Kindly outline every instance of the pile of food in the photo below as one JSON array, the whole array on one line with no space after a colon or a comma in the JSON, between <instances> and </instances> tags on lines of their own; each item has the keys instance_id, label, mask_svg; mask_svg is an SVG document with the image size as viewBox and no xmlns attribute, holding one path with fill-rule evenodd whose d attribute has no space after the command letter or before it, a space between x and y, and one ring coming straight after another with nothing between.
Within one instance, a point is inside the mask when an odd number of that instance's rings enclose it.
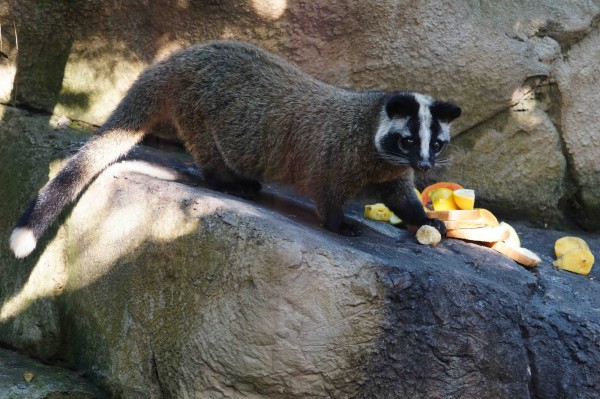
<instances>
[{"instance_id":1,"label":"pile of food","mask_svg":"<svg viewBox=\"0 0 600 399\"><path fill-rule=\"evenodd\" d=\"M499 222L493 213L483 208L475 208L475 190L466 189L457 183L447 182L440 182L427 187L421 192L415 190L422 203L428 216L443 221L447 230L447 237L461 239L488 247L514 260L523 266L534 267L540 264L541 260L535 253L521 246L520 238L514 228L505 222ZM581 274L588 274L594 262L594 258L586 243L577 237L563 237L556 242L555 250L557 259L553 264L560 268ZM365 217L374 220L389 222L395 225L402 225L402 220L395 215L382 203L365 206ZM441 235L438 230L430 226L424 225L417 230L416 237L421 244L435 246L441 241Z\"/></svg>"}]
</instances>

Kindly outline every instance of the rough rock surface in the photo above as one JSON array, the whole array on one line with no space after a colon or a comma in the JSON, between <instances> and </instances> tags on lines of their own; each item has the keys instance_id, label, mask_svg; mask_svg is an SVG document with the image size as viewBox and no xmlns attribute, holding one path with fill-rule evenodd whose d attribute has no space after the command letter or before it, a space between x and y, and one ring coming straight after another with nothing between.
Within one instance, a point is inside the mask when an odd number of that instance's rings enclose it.
<instances>
[{"instance_id":1,"label":"rough rock surface","mask_svg":"<svg viewBox=\"0 0 600 399\"><path fill-rule=\"evenodd\" d=\"M9 58L0 57L0 99L100 125L143 67L188 44L219 38L243 39L258 43L300 64L303 69L331 83L358 88L396 88L423 91L460 103L465 112L456 126L458 152L455 165L439 178L459 180L477 190L481 199L507 213L516 213L555 224L574 217L578 224L597 229L600 224L600 170L598 116L600 84L597 78L600 3L596 0L503 2L453 1L434 2L399 0L376 1L297 1L279 0L142 2L130 3L91 1L72 3L63 1L43 2L27 0L0 3L1 49ZM541 92L535 87L545 90L541 100L530 94Z\"/></svg>"},{"instance_id":2,"label":"rough rock surface","mask_svg":"<svg viewBox=\"0 0 600 399\"><path fill-rule=\"evenodd\" d=\"M217 398L400 398L550 398L571 397L600 398L600 313L596 301L600 294L597 266L587 278L551 267L553 241L562 233L516 225L524 245L536 251L544 261L539 268L531 271L488 249L448 238L434 248L417 245L411 233L374 221L360 238L346 238L323 231L304 202L267 193L254 203L171 180L189 169L185 163L170 169L144 161L126 161L104 171L31 258L15 262L7 252L8 225L14 220L33 186L20 191L14 182L2 193L3 209L0 250L0 341L35 356L62 361L88 373L118 398L205 397ZM10 160L11 149L20 147L45 159L51 151L53 128L36 130L45 117L23 117L23 111L4 111L5 124L0 125L0 183L24 167ZM44 180L47 163L32 162L22 181ZM600 253L600 237L583 234L596 256ZM61 135L64 145L69 135L76 140L76 133L67 128ZM25 128L28 134L14 134L14 128ZM55 146L67 154L69 145Z\"/></svg>"},{"instance_id":3,"label":"rough rock surface","mask_svg":"<svg viewBox=\"0 0 600 399\"><path fill-rule=\"evenodd\" d=\"M93 385L79 373L58 367L45 365L6 349L0 349L0 397L4 399L105 399L108 393L103 392Z\"/></svg>"}]
</instances>

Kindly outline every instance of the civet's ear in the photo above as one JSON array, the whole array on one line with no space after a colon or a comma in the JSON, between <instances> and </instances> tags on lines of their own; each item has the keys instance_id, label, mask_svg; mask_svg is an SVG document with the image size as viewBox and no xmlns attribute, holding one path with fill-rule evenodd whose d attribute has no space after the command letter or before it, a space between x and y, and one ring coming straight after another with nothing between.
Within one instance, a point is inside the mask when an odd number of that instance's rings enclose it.
<instances>
[{"instance_id":1,"label":"civet's ear","mask_svg":"<svg viewBox=\"0 0 600 399\"><path fill-rule=\"evenodd\" d=\"M405 118L417 115L419 110L419 105L413 95L407 94L396 94L387 100L385 105L385 109L387 114L390 119L397 118Z\"/></svg>"},{"instance_id":2,"label":"civet's ear","mask_svg":"<svg viewBox=\"0 0 600 399\"><path fill-rule=\"evenodd\" d=\"M431 110L432 116L437 119L444 122L450 123L461 115L462 111L460 107L456 105L446 102L437 101L432 105Z\"/></svg>"}]
</instances>

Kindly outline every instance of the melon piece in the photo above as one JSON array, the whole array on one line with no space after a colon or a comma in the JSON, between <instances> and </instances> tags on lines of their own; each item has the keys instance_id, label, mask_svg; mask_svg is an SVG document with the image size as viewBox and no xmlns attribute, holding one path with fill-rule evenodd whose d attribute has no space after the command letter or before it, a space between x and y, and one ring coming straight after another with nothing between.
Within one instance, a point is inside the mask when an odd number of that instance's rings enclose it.
<instances>
[{"instance_id":1,"label":"melon piece","mask_svg":"<svg viewBox=\"0 0 600 399\"><path fill-rule=\"evenodd\" d=\"M517 233L513 227L507 223L506 222L502 222L501 221L500 226L506 227L509 231L509 236L504 242L508 245L512 246L514 248L520 248L521 246L520 239Z\"/></svg>"},{"instance_id":2,"label":"melon piece","mask_svg":"<svg viewBox=\"0 0 600 399\"><path fill-rule=\"evenodd\" d=\"M474 229L459 229L447 231L446 237L457 238L471 241L484 242L494 242L506 240L510 234L507 228L502 226L495 227L485 227Z\"/></svg>"},{"instance_id":3,"label":"melon piece","mask_svg":"<svg viewBox=\"0 0 600 399\"><path fill-rule=\"evenodd\" d=\"M486 209L482 208L476 208L479 212L481 219L483 219L486 226L493 227L500 225L497 219L493 213Z\"/></svg>"},{"instance_id":4,"label":"melon piece","mask_svg":"<svg viewBox=\"0 0 600 399\"><path fill-rule=\"evenodd\" d=\"M516 248L509 245L504 242L495 242L490 245L491 248L504 255L514 260L518 263L524 266L529 267L534 267L538 266L542 262L538 255L531 251L525 248L520 247Z\"/></svg>"},{"instance_id":5,"label":"melon piece","mask_svg":"<svg viewBox=\"0 0 600 399\"><path fill-rule=\"evenodd\" d=\"M579 274L586 275L590 272L595 260L593 255L589 249L578 248L574 248L561 255L557 260L553 262L554 266Z\"/></svg>"},{"instance_id":6,"label":"melon piece","mask_svg":"<svg viewBox=\"0 0 600 399\"><path fill-rule=\"evenodd\" d=\"M447 211L430 211L426 213L429 218L436 218L443 221L457 221L474 220L478 220L480 216L479 210L449 210Z\"/></svg>"},{"instance_id":7,"label":"melon piece","mask_svg":"<svg viewBox=\"0 0 600 399\"><path fill-rule=\"evenodd\" d=\"M586 275L590 272L595 260L593 255L590 250L588 244L581 238L570 236L559 238L555 243L555 251L557 258L553 263L555 266L578 274Z\"/></svg>"},{"instance_id":8,"label":"melon piece","mask_svg":"<svg viewBox=\"0 0 600 399\"><path fill-rule=\"evenodd\" d=\"M483 220L479 219L474 220L451 220L443 221L447 230L464 229L473 229L478 228L485 227Z\"/></svg>"},{"instance_id":9,"label":"melon piece","mask_svg":"<svg viewBox=\"0 0 600 399\"><path fill-rule=\"evenodd\" d=\"M430 192L435 189L444 188L448 189L452 191L464 188L462 186L456 183L450 182L439 182L426 187L421 193L422 204L425 206L430 202Z\"/></svg>"},{"instance_id":10,"label":"melon piece","mask_svg":"<svg viewBox=\"0 0 600 399\"><path fill-rule=\"evenodd\" d=\"M576 237L571 236L567 236L559 239L555 242L555 253L557 258L561 256L567 252L573 249L584 249L589 250L589 246L587 244L583 239Z\"/></svg>"}]
</instances>

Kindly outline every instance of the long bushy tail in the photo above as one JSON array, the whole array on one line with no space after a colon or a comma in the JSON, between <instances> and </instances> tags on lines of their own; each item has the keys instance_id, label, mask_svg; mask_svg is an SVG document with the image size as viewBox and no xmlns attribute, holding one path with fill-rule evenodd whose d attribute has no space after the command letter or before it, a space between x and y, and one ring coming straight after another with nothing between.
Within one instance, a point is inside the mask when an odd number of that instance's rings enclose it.
<instances>
[{"instance_id":1,"label":"long bushy tail","mask_svg":"<svg viewBox=\"0 0 600 399\"><path fill-rule=\"evenodd\" d=\"M47 229L68 205L75 201L80 193L98 174L125 154L142 139L148 129L162 118L162 97L156 80L151 77L152 72L148 71L135 83L107 121L97 132L62 169L54 179L44 186L30 203L27 209L21 216L13 229L10 239L10 247L17 258L26 257L36 248L37 242Z\"/></svg>"}]
</instances>

